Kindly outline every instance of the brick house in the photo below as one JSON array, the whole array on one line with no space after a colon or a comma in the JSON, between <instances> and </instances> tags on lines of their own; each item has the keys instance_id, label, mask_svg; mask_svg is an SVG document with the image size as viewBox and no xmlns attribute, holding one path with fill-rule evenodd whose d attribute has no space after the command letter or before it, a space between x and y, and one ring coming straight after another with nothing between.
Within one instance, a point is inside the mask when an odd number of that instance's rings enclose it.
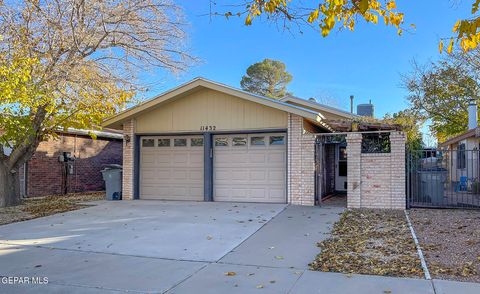
<instances>
[{"instance_id":1,"label":"brick house","mask_svg":"<svg viewBox=\"0 0 480 294\"><path fill-rule=\"evenodd\" d=\"M324 199L335 193L347 193L348 207L367 207L405 209L405 138L403 133L390 126L357 123L358 117L348 112L313 102L293 97L276 100L252 94L202 78L197 78L104 121L104 127L123 131L124 138L123 153L123 199L144 199L286 203L301 205L321 205Z\"/></svg>"},{"instance_id":2,"label":"brick house","mask_svg":"<svg viewBox=\"0 0 480 294\"><path fill-rule=\"evenodd\" d=\"M114 132L94 132L97 136L96 140L91 138L88 131L80 130L69 130L65 132L58 132L56 137L40 143L33 156L20 171L21 193L23 197L32 197L50 195L59 195L74 192L99 191L104 190L104 182L100 171L108 164L122 164L122 135Z\"/></svg>"}]
</instances>

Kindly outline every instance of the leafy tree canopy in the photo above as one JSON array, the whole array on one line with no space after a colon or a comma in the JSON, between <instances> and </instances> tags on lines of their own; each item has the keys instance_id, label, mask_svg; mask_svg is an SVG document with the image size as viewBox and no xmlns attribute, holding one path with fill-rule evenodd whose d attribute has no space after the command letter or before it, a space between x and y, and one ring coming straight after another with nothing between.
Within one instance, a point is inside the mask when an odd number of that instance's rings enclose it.
<instances>
[{"instance_id":1,"label":"leafy tree canopy","mask_svg":"<svg viewBox=\"0 0 480 294\"><path fill-rule=\"evenodd\" d=\"M411 109L407 109L391 114L386 114L383 119L383 122L387 123L401 126L402 130L406 136L406 144L408 150L419 150L423 148L423 138L421 130L420 130L424 123L426 118L418 112Z\"/></svg>"},{"instance_id":2,"label":"leafy tree canopy","mask_svg":"<svg viewBox=\"0 0 480 294\"><path fill-rule=\"evenodd\" d=\"M269 59L265 59L262 61L254 64L248 67L246 73L242 78L240 83L243 90L260 95L272 98L281 98L287 94L287 85L291 82L292 78L291 74L287 72L285 64L280 61Z\"/></svg>"},{"instance_id":3,"label":"leafy tree canopy","mask_svg":"<svg viewBox=\"0 0 480 294\"><path fill-rule=\"evenodd\" d=\"M431 122L430 128L433 134L435 134L439 142L443 142L449 138L467 131L468 117L468 103L473 99L480 103L478 95L480 87L478 78L480 73L480 53L478 48L466 53L460 50L449 55L437 62L426 66L420 66L414 63L413 70L410 74L404 77L404 85L410 93L408 98L412 105L412 109L427 117Z\"/></svg>"}]
</instances>

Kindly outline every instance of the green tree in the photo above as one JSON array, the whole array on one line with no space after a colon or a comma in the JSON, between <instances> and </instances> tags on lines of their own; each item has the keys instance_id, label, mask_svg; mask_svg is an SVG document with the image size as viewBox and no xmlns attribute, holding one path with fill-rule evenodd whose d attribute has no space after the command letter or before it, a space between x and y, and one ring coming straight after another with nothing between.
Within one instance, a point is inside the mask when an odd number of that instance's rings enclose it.
<instances>
[{"instance_id":1,"label":"green tree","mask_svg":"<svg viewBox=\"0 0 480 294\"><path fill-rule=\"evenodd\" d=\"M246 73L242 78L240 83L243 90L260 95L277 99L283 97L287 94L287 85L291 82L292 78L291 74L287 72L285 64L280 61L269 59L265 59L262 61L254 64L248 67Z\"/></svg>"},{"instance_id":2,"label":"green tree","mask_svg":"<svg viewBox=\"0 0 480 294\"><path fill-rule=\"evenodd\" d=\"M467 130L468 118L468 105L471 99L476 99L478 103L479 84L478 75L480 73L478 63L478 49L466 53L461 50L441 60L428 66L421 66L414 64L412 72L404 78L404 85L410 93L408 98L411 103L413 108L431 121L430 128L431 132L436 136L438 141L442 142Z\"/></svg>"},{"instance_id":3,"label":"green tree","mask_svg":"<svg viewBox=\"0 0 480 294\"><path fill-rule=\"evenodd\" d=\"M85 0L45 1L25 0L12 3L0 2L0 30L2 39L0 50L0 207L15 205L21 202L19 192L19 168L30 159L41 141L56 135L56 131L69 128L98 129L104 118L120 110L141 86L135 79L139 69L159 67L175 72L186 68L192 60L182 45L185 38L181 13L178 7L165 0L136 0L122 1Z\"/></svg>"},{"instance_id":4,"label":"green tree","mask_svg":"<svg viewBox=\"0 0 480 294\"><path fill-rule=\"evenodd\" d=\"M383 121L390 124L402 126L401 127L406 136L406 145L408 150L420 150L424 146L422 133L420 129L423 125L425 121L425 117L418 112L412 109L406 109L393 114L388 114L388 113L384 116Z\"/></svg>"}]
</instances>

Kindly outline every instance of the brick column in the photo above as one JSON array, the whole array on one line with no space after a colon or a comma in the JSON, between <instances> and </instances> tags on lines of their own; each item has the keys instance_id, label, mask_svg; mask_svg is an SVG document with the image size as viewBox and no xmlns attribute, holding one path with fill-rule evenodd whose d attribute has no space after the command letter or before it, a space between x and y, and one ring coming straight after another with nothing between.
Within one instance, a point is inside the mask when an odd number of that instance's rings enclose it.
<instances>
[{"instance_id":1,"label":"brick column","mask_svg":"<svg viewBox=\"0 0 480 294\"><path fill-rule=\"evenodd\" d=\"M135 127L135 122L133 119L123 124L123 132L124 136L123 145L123 171L122 194L122 199L127 200L132 200L134 193L134 153L134 149L135 141L134 143ZM126 143L125 136L128 135L131 141L127 142Z\"/></svg>"},{"instance_id":2,"label":"brick column","mask_svg":"<svg viewBox=\"0 0 480 294\"><path fill-rule=\"evenodd\" d=\"M302 160L301 175L301 188L302 186L301 195L301 205L314 206L315 204L315 141L315 137L309 133L302 134L301 147Z\"/></svg>"},{"instance_id":3,"label":"brick column","mask_svg":"<svg viewBox=\"0 0 480 294\"><path fill-rule=\"evenodd\" d=\"M390 133L391 149L391 209L406 209L406 180L405 159L406 153L405 144L406 140L404 132L394 132Z\"/></svg>"},{"instance_id":4,"label":"brick column","mask_svg":"<svg viewBox=\"0 0 480 294\"><path fill-rule=\"evenodd\" d=\"M288 149L287 180L287 187L288 191L287 202L292 204L314 206L314 184L315 160L314 156L315 140L314 136L304 131L303 124L303 118L293 114L288 114Z\"/></svg>"},{"instance_id":5,"label":"brick column","mask_svg":"<svg viewBox=\"0 0 480 294\"><path fill-rule=\"evenodd\" d=\"M347 208L361 208L361 149L362 135L357 133L349 133L346 138L347 144L347 156L348 160L347 165Z\"/></svg>"},{"instance_id":6,"label":"brick column","mask_svg":"<svg viewBox=\"0 0 480 294\"><path fill-rule=\"evenodd\" d=\"M287 201L289 203L295 204L299 204L301 199L301 139L303 128L302 118L298 116L288 113L288 150L287 161L288 159L287 168L287 188L288 192Z\"/></svg>"}]
</instances>

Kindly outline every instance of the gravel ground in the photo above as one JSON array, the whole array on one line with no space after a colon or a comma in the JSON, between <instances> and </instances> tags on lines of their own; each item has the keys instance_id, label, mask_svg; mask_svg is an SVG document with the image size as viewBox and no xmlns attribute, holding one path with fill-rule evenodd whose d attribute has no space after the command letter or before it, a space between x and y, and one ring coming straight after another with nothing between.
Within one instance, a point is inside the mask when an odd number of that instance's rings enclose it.
<instances>
[{"instance_id":1,"label":"gravel ground","mask_svg":"<svg viewBox=\"0 0 480 294\"><path fill-rule=\"evenodd\" d=\"M101 200L105 198L105 192L90 192L88 193L75 193L59 196L50 196L34 198L31 198L24 200L23 204L17 206L4 208L0 208L0 225L12 223L54 214L78 209L89 206L84 204L82 204L90 201Z\"/></svg>"},{"instance_id":2,"label":"gravel ground","mask_svg":"<svg viewBox=\"0 0 480 294\"><path fill-rule=\"evenodd\" d=\"M480 282L480 210L442 209L413 209L408 212L427 262L427 265L433 278L444 279L475 282Z\"/></svg>"},{"instance_id":3,"label":"gravel ground","mask_svg":"<svg viewBox=\"0 0 480 294\"><path fill-rule=\"evenodd\" d=\"M310 265L311 269L321 271L378 275L423 278L423 272L416 248L403 211L363 209L346 210L338 222L333 226L332 237L318 244L321 249L320 253Z\"/></svg>"}]
</instances>

